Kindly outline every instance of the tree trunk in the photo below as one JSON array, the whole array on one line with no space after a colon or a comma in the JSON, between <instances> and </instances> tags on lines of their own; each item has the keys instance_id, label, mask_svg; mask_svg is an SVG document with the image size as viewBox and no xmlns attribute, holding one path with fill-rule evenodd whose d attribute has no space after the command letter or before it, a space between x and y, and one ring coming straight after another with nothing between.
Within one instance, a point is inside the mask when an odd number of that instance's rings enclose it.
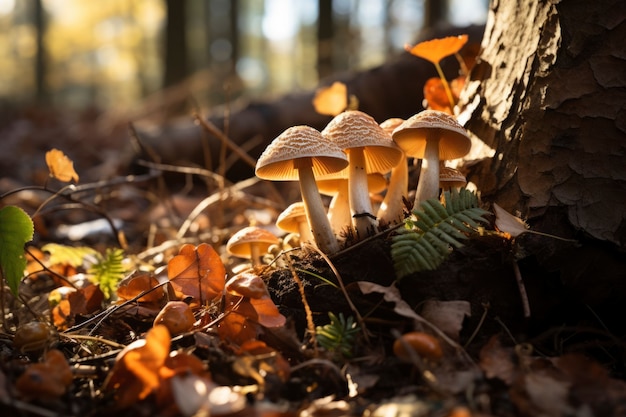
<instances>
[{"instance_id":1,"label":"tree trunk","mask_svg":"<svg viewBox=\"0 0 626 417\"><path fill-rule=\"evenodd\" d=\"M482 45L484 50L472 72L461 103L464 107L460 119L467 119L466 127L497 152L493 158L485 161L470 179L476 183L484 198L494 201L509 211L518 211L532 220L552 210L562 210L573 229L623 247L626 243L626 113L626 76L624 40L626 36L626 4L620 0L599 0L591 2L585 0L512 2L493 0L490 9L490 15ZM558 234L565 231L559 224L545 224L545 232Z\"/></svg>"},{"instance_id":2,"label":"tree trunk","mask_svg":"<svg viewBox=\"0 0 626 417\"><path fill-rule=\"evenodd\" d=\"M577 240L577 244L526 233L516 239L524 257L519 264L528 282L531 302L554 292L554 286L564 285L557 296L562 300L573 294L577 311L589 309L609 327L623 330L624 302L626 298L626 206L626 77L624 40L626 36L626 3L620 0L587 0L513 2L492 0L479 62L473 69L461 98L459 120L474 134L496 151L494 157L485 159L469 169L468 179L476 184L485 202L493 201L512 213L521 213L533 230ZM533 310L533 317L555 317L569 310L556 307L543 313Z\"/></svg>"},{"instance_id":3,"label":"tree trunk","mask_svg":"<svg viewBox=\"0 0 626 417\"><path fill-rule=\"evenodd\" d=\"M164 60L165 66L163 86L167 87L171 86L185 79L188 75L187 56L186 29L186 2L177 0L166 0L167 21L165 33L165 55Z\"/></svg>"}]
</instances>

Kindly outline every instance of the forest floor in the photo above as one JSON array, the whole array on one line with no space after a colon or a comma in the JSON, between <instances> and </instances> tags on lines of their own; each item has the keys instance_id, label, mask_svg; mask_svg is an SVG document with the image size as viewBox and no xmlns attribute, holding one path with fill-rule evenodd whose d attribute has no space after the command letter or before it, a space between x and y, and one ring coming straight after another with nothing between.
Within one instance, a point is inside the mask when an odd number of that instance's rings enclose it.
<instances>
[{"instance_id":1,"label":"forest floor","mask_svg":"<svg viewBox=\"0 0 626 417\"><path fill-rule=\"evenodd\" d=\"M225 245L233 234L252 223L283 236L273 223L292 195L272 184L252 178L233 184L212 171L183 172L182 165L163 167L155 155L130 169L132 136L127 125L104 123L94 111L76 115L31 108L0 115L0 207L17 206L33 217L36 235L28 245L28 275L20 282L18 298L6 288L2 291L3 327L0 337L0 410L3 416L156 416L193 415L254 416L593 416L626 416L626 331L622 305L612 297L599 297L592 306L579 287L572 287L552 260L574 255L579 244L528 234L515 238L495 231L492 215L484 228L490 232L472 237L433 271L415 273L397 281L389 245L396 229L385 229L360 242L349 240L339 253L327 258L312 248L283 240L265 256L263 265L249 269L248 260L229 255ZM191 260L181 268L226 271L226 281L246 269L261 277L279 316L265 302L242 296L217 278L216 297L198 302L189 292L173 269L184 256ZM171 300L183 300L192 306L194 324L175 335L153 324L162 307ZM73 188L50 177L44 154L54 147L66 153L81 179ZM122 248L123 283L93 285L94 261ZM418 351L401 359L394 351L410 331L424 336ZM50 244L84 248L77 262L58 247ZM542 251L558 254L546 261ZM339 317L330 324L329 311ZM69 287L70 296L57 290ZM618 293L625 284L615 283ZM187 279L203 279L192 273Z\"/></svg>"}]
</instances>

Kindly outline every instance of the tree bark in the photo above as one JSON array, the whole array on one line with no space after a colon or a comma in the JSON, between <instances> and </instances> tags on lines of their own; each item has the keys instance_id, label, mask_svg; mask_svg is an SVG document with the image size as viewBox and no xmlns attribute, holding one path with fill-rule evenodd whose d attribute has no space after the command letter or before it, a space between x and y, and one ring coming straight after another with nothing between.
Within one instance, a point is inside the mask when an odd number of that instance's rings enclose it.
<instances>
[{"instance_id":1,"label":"tree bark","mask_svg":"<svg viewBox=\"0 0 626 417\"><path fill-rule=\"evenodd\" d=\"M460 119L471 132L495 150L495 156L473 167L469 180L475 182L484 199L496 202L510 212L518 211L549 233L557 234L582 232L588 236L613 243L624 249L626 242L626 111L626 51L623 46L626 35L626 4L619 0L599 0L591 2L585 0L512 2L493 0L482 44L483 52L473 70L461 100L462 111ZM564 212L565 222L544 221L557 212Z\"/></svg>"}]
</instances>

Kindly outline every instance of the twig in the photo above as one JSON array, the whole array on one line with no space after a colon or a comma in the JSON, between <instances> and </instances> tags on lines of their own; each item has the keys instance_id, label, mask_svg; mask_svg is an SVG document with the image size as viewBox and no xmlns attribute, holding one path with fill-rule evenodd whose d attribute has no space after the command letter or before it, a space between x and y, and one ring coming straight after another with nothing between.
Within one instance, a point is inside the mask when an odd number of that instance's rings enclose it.
<instances>
[{"instance_id":1,"label":"twig","mask_svg":"<svg viewBox=\"0 0 626 417\"><path fill-rule=\"evenodd\" d=\"M256 166L256 161L221 131L211 122L201 117L198 113L194 113L194 118L202 127L222 141L223 144L225 145L238 155L243 160L253 168L257 167Z\"/></svg>"},{"instance_id":2,"label":"twig","mask_svg":"<svg viewBox=\"0 0 626 417\"><path fill-rule=\"evenodd\" d=\"M520 294L524 316L525 318L529 318L531 315L530 307L528 298L524 282L518 265L516 261L513 261L513 268L517 284Z\"/></svg>"},{"instance_id":3,"label":"twig","mask_svg":"<svg viewBox=\"0 0 626 417\"><path fill-rule=\"evenodd\" d=\"M302 281L297 274L290 257L286 256L287 263L292 275L292 277L296 283L298 287L302 302L304 306L307 323L307 327L310 334L311 343L312 343L315 354L317 356L318 351L316 335L316 330L312 315L312 312L308 303L305 292L304 285Z\"/></svg>"}]
</instances>

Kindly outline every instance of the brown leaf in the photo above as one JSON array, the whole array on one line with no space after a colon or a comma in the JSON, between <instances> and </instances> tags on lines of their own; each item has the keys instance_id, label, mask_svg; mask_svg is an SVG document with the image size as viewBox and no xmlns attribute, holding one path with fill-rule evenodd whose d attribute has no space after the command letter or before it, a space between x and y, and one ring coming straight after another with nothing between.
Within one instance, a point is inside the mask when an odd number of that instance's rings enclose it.
<instances>
[{"instance_id":1,"label":"brown leaf","mask_svg":"<svg viewBox=\"0 0 626 417\"><path fill-rule=\"evenodd\" d=\"M125 300L130 300L142 293L152 289L158 285L159 283L157 279L153 274L146 272L136 272L131 275L123 279L118 285L117 294L120 299ZM163 290L157 289L146 293L136 301L144 303L157 302L163 299L165 295Z\"/></svg>"},{"instance_id":2,"label":"brown leaf","mask_svg":"<svg viewBox=\"0 0 626 417\"><path fill-rule=\"evenodd\" d=\"M452 55L459 51L468 41L468 35L460 35L458 36L453 36L426 41L419 43L415 46L405 45L405 50L414 55L425 59L435 64L445 57Z\"/></svg>"},{"instance_id":3,"label":"brown leaf","mask_svg":"<svg viewBox=\"0 0 626 417\"><path fill-rule=\"evenodd\" d=\"M75 171L73 165L73 161L68 158L63 152L57 149L52 149L46 153L45 158L51 177L63 182L69 182L73 179L75 183L79 181L79 176Z\"/></svg>"},{"instance_id":4,"label":"brown leaf","mask_svg":"<svg viewBox=\"0 0 626 417\"><path fill-rule=\"evenodd\" d=\"M116 391L118 405L123 408L145 398L160 386L162 378L171 376L171 370L162 369L169 355L171 341L169 332L165 326L157 325L148 331L145 338L135 341L129 345L118 354L115 364L104 384L104 391Z\"/></svg>"},{"instance_id":5,"label":"brown leaf","mask_svg":"<svg viewBox=\"0 0 626 417\"><path fill-rule=\"evenodd\" d=\"M65 357L61 351L53 349L46 353L44 362L33 364L27 367L26 371L20 376L16 382L16 388L24 395L33 398L41 397L48 398L57 398L64 394L73 380L73 375L70 367Z\"/></svg>"},{"instance_id":6,"label":"brown leaf","mask_svg":"<svg viewBox=\"0 0 626 417\"><path fill-rule=\"evenodd\" d=\"M465 317L471 316L471 307L469 302L461 300L446 301L430 300L426 300L422 307L421 314L424 318L432 323L454 340L458 341Z\"/></svg>"},{"instance_id":7,"label":"brown leaf","mask_svg":"<svg viewBox=\"0 0 626 417\"><path fill-rule=\"evenodd\" d=\"M479 365L484 372L487 378L498 378L503 381L508 385L511 385L517 375L517 371L513 362L513 353L512 349L503 347L500 342L499 338L497 336L493 336L485 346L481 350L479 356L480 360Z\"/></svg>"},{"instance_id":8,"label":"brown leaf","mask_svg":"<svg viewBox=\"0 0 626 417\"><path fill-rule=\"evenodd\" d=\"M168 276L177 294L180 298L187 296L192 297L196 303L202 305L215 299L221 296L224 289L226 272L223 264L218 254L210 245L204 243L195 247L190 244L186 244L181 247L178 255L171 259L168 263Z\"/></svg>"},{"instance_id":9,"label":"brown leaf","mask_svg":"<svg viewBox=\"0 0 626 417\"><path fill-rule=\"evenodd\" d=\"M493 202L493 207L495 212L496 218L495 223L497 228L501 231L509 234L513 237L516 237L523 233L528 232L528 226L522 219L512 215L505 210L497 204Z\"/></svg>"}]
</instances>

